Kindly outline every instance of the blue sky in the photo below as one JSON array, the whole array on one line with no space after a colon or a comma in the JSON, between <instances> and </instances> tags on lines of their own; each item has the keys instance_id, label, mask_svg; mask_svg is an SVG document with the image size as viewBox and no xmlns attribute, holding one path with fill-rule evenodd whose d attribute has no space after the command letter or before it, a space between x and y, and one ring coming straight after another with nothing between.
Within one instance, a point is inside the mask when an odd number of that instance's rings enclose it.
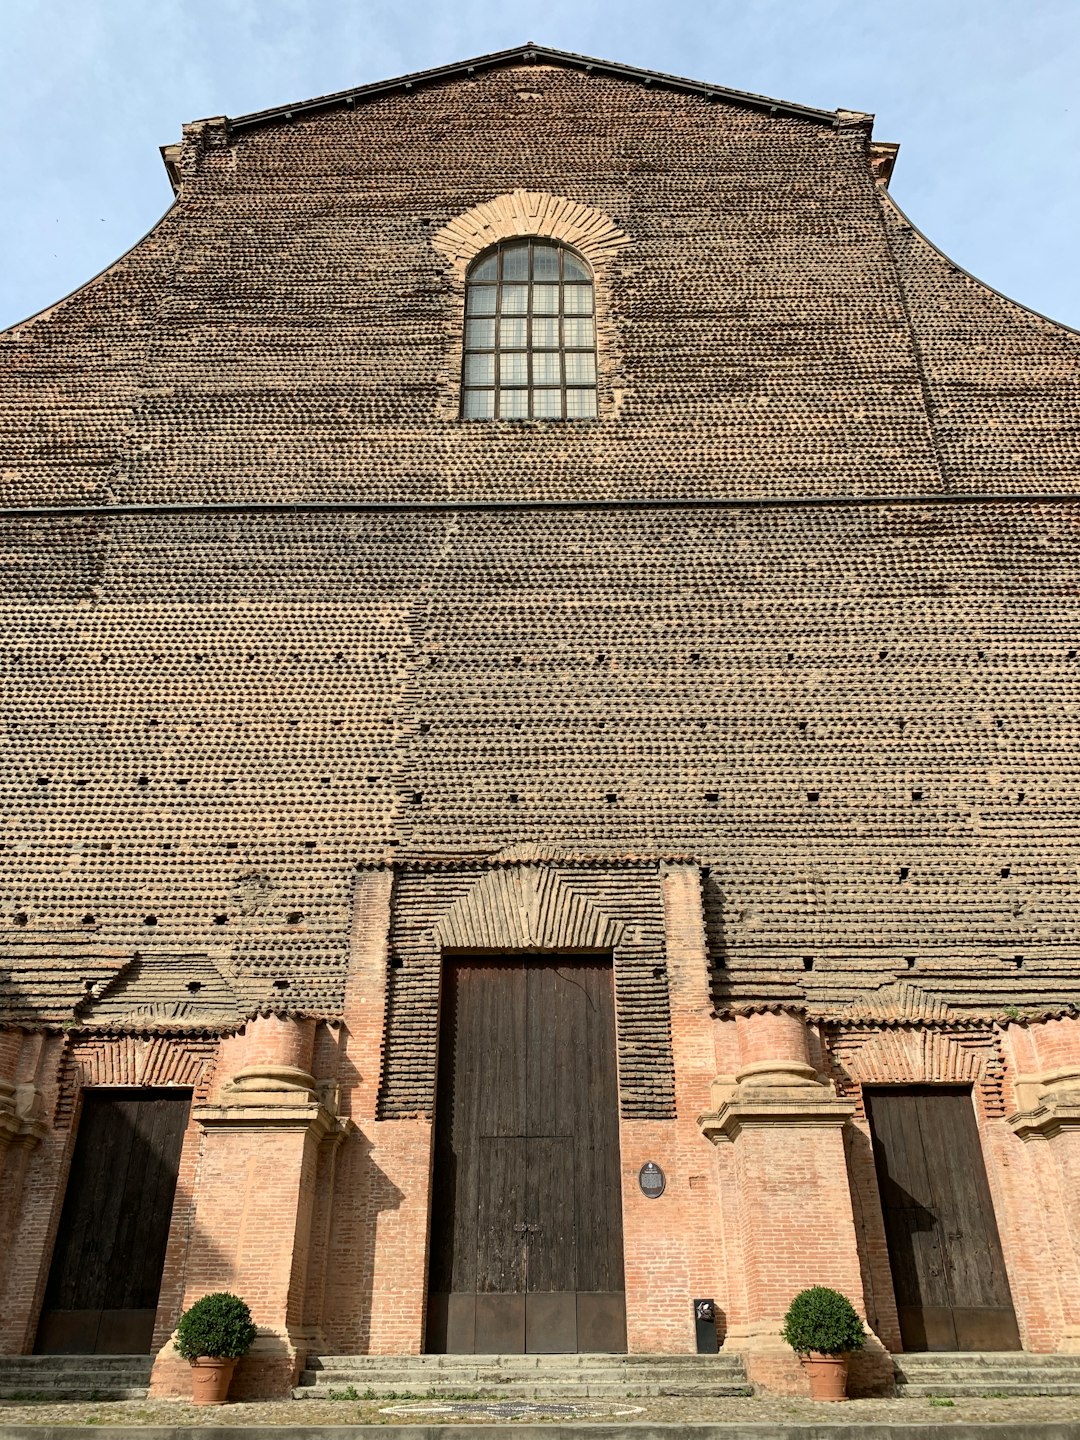
<instances>
[{"instance_id":1,"label":"blue sky","mask_svg":"<svg viewBox=\"0 0 1080 1440\"><path fill-rule=\"evenodd\" d=\"M169 206L172 194L156 147L178 139L182 122L213 114L237 115L516 45L525 40L822 107L872 110L877 138L902 144L891 192L916 224L956 262L1012 297L1059 320L1079 327L1080 0L911 0L889 8L837 0L549 0L535 7L473 0L141 0L3 0L0 75L8 133L0 154L0 326L8 325L59 299L128 249Z\"/></svg>"}]
</instances>

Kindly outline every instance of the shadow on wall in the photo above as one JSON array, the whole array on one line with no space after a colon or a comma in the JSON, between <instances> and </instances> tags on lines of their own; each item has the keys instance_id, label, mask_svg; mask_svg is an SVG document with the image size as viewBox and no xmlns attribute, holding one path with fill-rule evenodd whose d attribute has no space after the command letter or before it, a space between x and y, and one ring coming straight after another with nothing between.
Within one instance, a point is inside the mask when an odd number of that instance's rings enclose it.
<instances>
[{"instance_id":1,"label":"shadow on wall","mask_svg":"<svg viewBox=\"0 0 1080 1440\"><path fill-rule=\"evenodd\" d=\"M725 928L724 895L721 879L711 867L702 867L702 899L710 977L710 988L714 1004L719 1008L730 1003L733 997L733 981L728 966L728 951Z\"/></svg>"},{"instance_id":2,"label":"shadow on wall","mask_svg":"<svg viewBox=\"0 0 1080 1440\"><path fill-rule=\"evenodd\" d=\"M333 1187L324 1186L320 1193L315 1230L326 1235L325 1288L319 1315L311 1314L308 1320L316 1334L320 1332L329 1353L367 1353L370 1349L375 1278L375 1252L381 1218L399 1209L406 1197L373 1159L373 1141L361 1131L355 1130L346 1137L338 1154Z\"/></svg>"}]
</instances>

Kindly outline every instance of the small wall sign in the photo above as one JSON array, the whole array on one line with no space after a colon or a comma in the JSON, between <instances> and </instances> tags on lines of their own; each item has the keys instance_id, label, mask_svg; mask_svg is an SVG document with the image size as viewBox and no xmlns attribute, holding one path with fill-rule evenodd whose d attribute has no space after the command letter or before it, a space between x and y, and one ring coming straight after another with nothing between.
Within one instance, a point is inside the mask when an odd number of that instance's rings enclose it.
<instances>
[{"instance_id":1,"label":"small wall sign","mask_svg":"<svg viewBox=\"0 0 1080 1440\"><path fill-rule=\"evenodd\" d=\"M666 1178L661 1168L651 1161L644 1163L639 1172L639 1186L644 1195L648 1198L659 1198L664 1192L666 1185Z\"/></svg>"}]
</instances>

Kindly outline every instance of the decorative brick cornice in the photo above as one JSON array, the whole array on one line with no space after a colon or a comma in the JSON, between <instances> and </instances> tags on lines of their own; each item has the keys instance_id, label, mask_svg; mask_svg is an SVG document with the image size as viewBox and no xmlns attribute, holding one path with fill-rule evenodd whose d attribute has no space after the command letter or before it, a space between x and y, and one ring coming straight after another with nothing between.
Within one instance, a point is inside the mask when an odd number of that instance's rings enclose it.
<instances>
[{"instance_id":1,"label":"decorative brick cornice","mask_svg":"<svg viewBox=\"0 0 1080 1440\"><path fill-rule=\"evenodd\" d=\"M539 236L552 239L573 247L591 264L594 273L602 271L620 249L630 243L629 238L606 213L576 201L544 192L516 190L483 203L457 216L433 236L433 245L448 260L457 276L462 280L471 261L484 250L501 240L522 236Z\"/></svg>"}]
</instances>

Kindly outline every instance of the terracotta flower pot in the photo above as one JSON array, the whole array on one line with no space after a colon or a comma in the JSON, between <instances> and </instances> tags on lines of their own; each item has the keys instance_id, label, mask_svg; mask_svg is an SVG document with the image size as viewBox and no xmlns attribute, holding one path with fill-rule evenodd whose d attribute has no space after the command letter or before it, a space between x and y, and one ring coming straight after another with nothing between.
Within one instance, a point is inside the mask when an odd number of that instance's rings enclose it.
<instances>
[{"instance_id":1,"label":"terracotta flower pot","mask_svg":"<svg viewBox=\"0 0 1080 1440\"><path fill-rule=\"evenodd\" d=\"M195 1405L220 1404L225 1403L234 1370L237 1362L235 1358L226 1358L202 1356L191 1362L193 1401Z\"/></svg>"},{"instance_id":2,"label":"terracotta flower pot","mask_svg":"<svg viewBox=\"0 0 1080 1440\"><path fill-rule=\"evenodd\" d=\"M809 1380L811 1399L825 1401L841 1401L846 1399L848 1360L847 1354L831 1355L811 1352L798 1357Z\"/></svg>"}]
</instances>

